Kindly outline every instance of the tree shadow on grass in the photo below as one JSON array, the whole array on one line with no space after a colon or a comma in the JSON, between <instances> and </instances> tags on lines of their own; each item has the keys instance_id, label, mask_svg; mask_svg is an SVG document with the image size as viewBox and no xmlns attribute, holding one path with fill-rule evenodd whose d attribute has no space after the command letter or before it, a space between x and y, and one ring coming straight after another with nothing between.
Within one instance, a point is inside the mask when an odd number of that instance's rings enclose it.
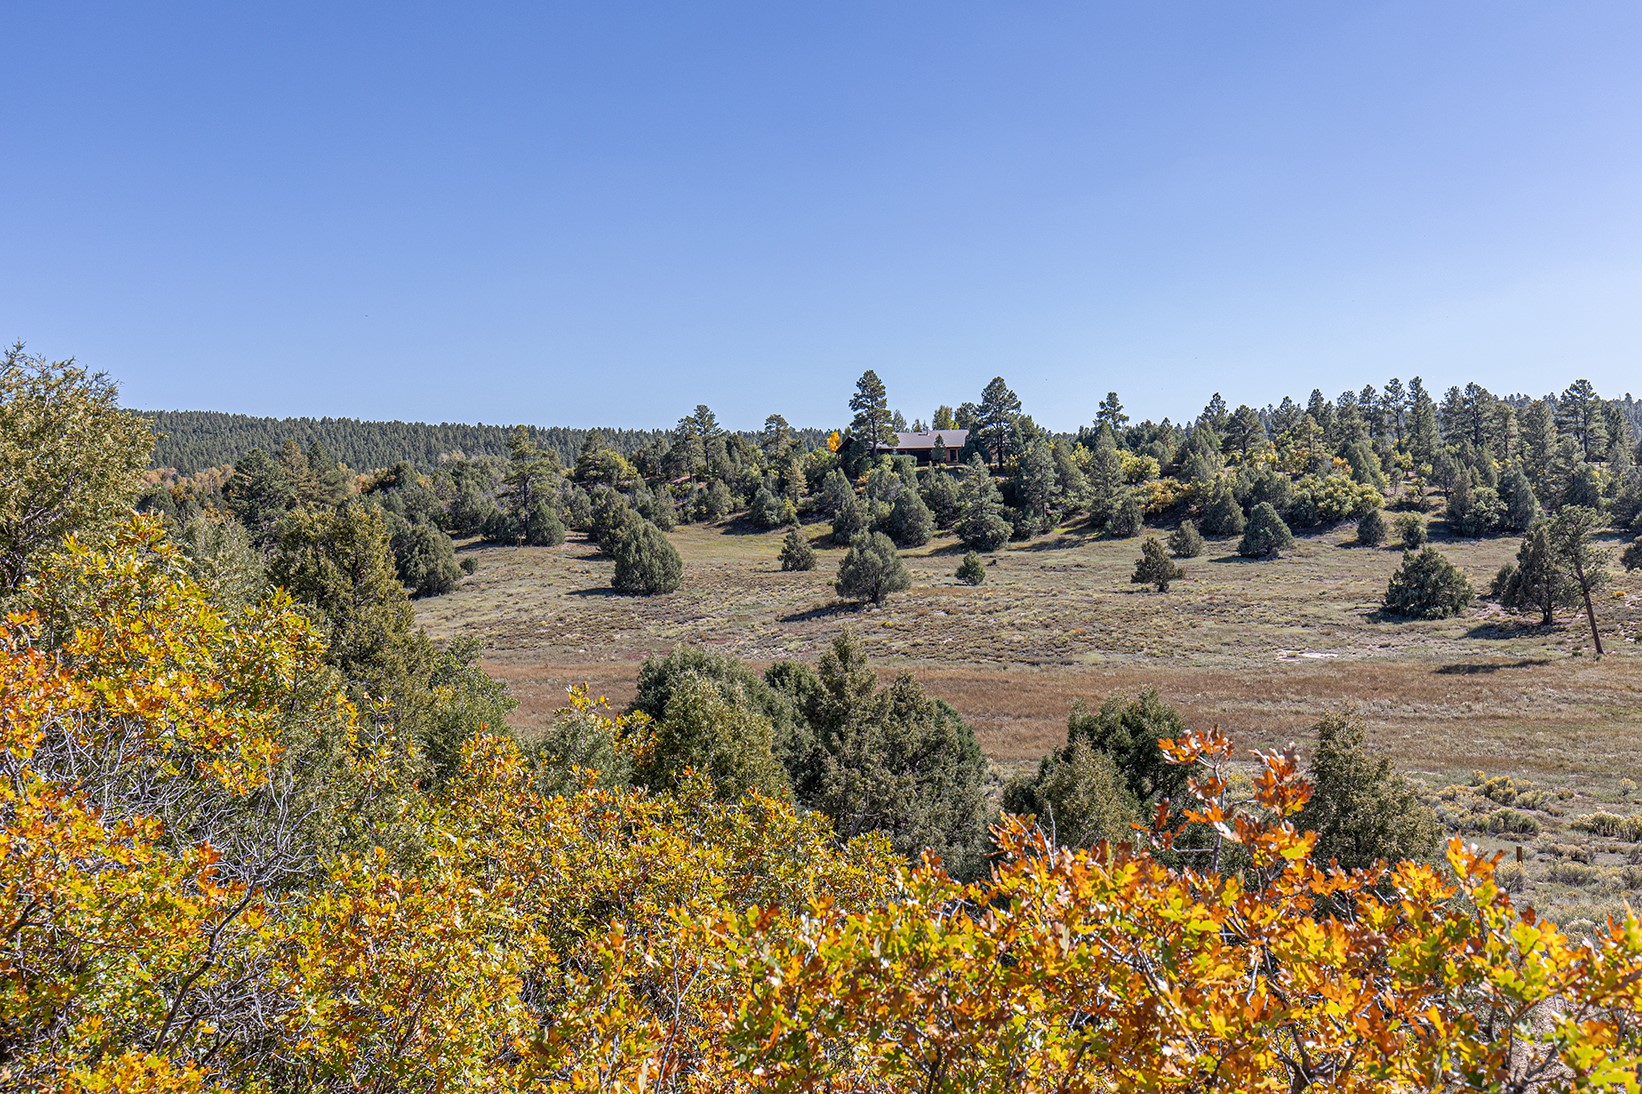
<instances>
[{"instance_id":1,"label":"tree shadow on grass","mask_svg":"<svg viewBox=\"0 0 1642 1094\"><path fill-rule=\"evenodd\" d=\"M1025 544L1016 548L1017 551L1037 553L1072 549L1083 545L1083 539L1073 539L1070 535L1062 534L1043 538Z\"/></svg>"},{"instance_id":2,"label":"tree shadow on grass","mask_svg":"<svg viewBox=\"0 0 1642 1094\"><path fill-rule=\"evenodd\" d=\"M1548 629L1539 625L1513 622L1482 622L1466 630L1466 638L1484 640L1507 640L1525 637Z\"/></svg>"},{"instance_id":3,"label":"tree shadow on grass","mask_svg":"<svg viewBox=\"0 0 1642 1094\"><path fill-rule=\"evenodd\" d=\"M725 522L716 525L717 529L721 534L737 536L760 536L784 530L785 525L779 525L773 528L765 528L757 524L745 514L741 514Z\"/></svg>"},{"instance_id":4,"label":"tree shadow on grass","mask_svg":"<svg viewBox=\"0 0 1642 1094\"><path fill-rule=\"evenodd\" d=\"M1468 675L1487 674L1509 669L1536 667L1551 664L1551 658L1526 658L1513 662L1457 663L1440 666L1432 671L1437 675Z\"/></svg>"},{"instance_id":5,"label":"tree shadow on grass","mask_svg":"<svg viewBox=\"0 0 1642 1094\"><path fill-rule=\"evenodd\" d=\"M597 598L610 597L620 598L632 595L608 586L603 586L572 590L565 595L579 597L593 597Z\"/></svg>"},{"instance_id":6,"label":"tree shadow on grass","mask_svg":"<svg viewBox=\"0 0 1642 1094\"><path fill-rule=\"evenodd\" d=\"M806 610L778 617L778 623L800 623L846 615L851 615L859 612L864 605L853 602L841 601L835 601Z\"/></svg>"}]
</instances>

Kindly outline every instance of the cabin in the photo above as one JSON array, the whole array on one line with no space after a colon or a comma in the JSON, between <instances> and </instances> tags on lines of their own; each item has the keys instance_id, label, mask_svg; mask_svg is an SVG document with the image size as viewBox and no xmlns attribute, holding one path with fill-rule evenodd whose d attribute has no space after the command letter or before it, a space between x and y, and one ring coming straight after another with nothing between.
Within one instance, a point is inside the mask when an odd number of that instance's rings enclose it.
<instances>
[{"instance_id":1,"label":"cabin","mask_svg":"<svg viewBox=\"0 0 1642 1094\"><path fill-rule=\"evenodd\" d=\"M879 446L878 451L888 453L913 456L919 465L924 466L939 463L943 465L956 465L967 442L969 431L965 429L949 429L912 432L897 432L894 445L884 444Z\"/></svg>"}]
</instances>

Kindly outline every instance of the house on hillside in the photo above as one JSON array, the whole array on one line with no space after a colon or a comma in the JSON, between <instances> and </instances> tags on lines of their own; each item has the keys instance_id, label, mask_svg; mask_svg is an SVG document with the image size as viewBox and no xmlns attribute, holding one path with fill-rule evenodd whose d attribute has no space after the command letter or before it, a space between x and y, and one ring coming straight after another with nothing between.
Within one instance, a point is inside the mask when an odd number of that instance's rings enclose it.
<instances>
[{"instance_id":1,"label":"house on hillside","mask_svg":"<svg viewBox=\"0 0 1642 1094\"><path fill-rule=\"evenodd\" d=\"M969 431L965 429L949 429L912 432L897 432L894 445L880 445L878 451L882 452L913 456L919 465L941 464L954 465L958 463L960 455L967 442Z\"/></svg>"}]
</instances>

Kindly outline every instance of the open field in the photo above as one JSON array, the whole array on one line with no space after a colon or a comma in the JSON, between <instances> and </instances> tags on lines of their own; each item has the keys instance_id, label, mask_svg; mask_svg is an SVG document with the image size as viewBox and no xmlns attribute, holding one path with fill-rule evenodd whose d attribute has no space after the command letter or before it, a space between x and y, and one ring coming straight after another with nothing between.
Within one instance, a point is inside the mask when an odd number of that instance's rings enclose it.
<instances>
[{"instance_id":1,"label":"open field","mask_svg":"<svg viewBox=\"0 0 1642 1094\"><path fill-rule=\"evenodd\" d=\"M679 593L655 598L620 597L608 588L610 562L577 536L561 548L469 548L480 570L451 595L417 603L419 619L436 639L469 634L485 641L487 667L511 683L522 704L516 727L526 733L561 704L565 685L585 680L616 700L626 700L641 660L683 641L720 649L760 665L783 657L813 661L841 627L853 627L883 671L908 669L973 722L989 755L1002 762L1034 759L1060 741L1071 701L1155 688L1198 721L1217 722L1252 749L1290 741L1330 703L1354 702L1377 740L1406 766L1438 774L1489 772L1604 780L1642 773L1642 574L1622 575L1601 606L1610 653L1599 662L1589 655L1587 633L1573 618L1549 631L1527 626L1484 602L1459 619L1436 622L1382 621L1375 609L1400 552L1347 546L1349 528L1299 538L1292 555L1266 563L1241 560L1226 542L1210 542L1204 557L1184 562L1188 576L1163 595L1128 583L1139 542L1061 534L1001 551L991 558L985 585L961 586L951 576L961 553L949 536L904 554L915 585L880 611L840 606L830 588L842 550L825 545L825 526L811 525L819 565L809 573L781 573L774 562L781 535L685 525L670 536L686 561L686 584ZM1481 587L1515 552L1515 538L1438 543Z\"/></svg>"},{"instance_id":2,"label":"open field","mask_svg":"<svg viewBox=\"0 0 1642 1094\"><path fill-rule=\"evenodd\" d=\"M1608 899L1628 890L1629 849L1568 829L1577 817L1602 810L1632 812L1622 779L1642 780L1642 576L1621 573L1600 606L1608 656L1591 657L1588 634L1574 615L1550 631L1527 625L1483 601L1460 618L1432 623L1382 620L1376 607L1401 552L1348 546L1350 527L1299 538L1291 555L1268 563L1241 560L1228 542L1212 542L1166 595L1129 584L1139 542L1063 533L996 553L979 588L958 585L952 575L962 552L949 535L905 554L914 587L879 610L840 606L830 587L843 551L826 543L827 526L811 525L819 564L809 573L781 573L775 561L781 534L685 525L670 535L687 565L684 589L669 596L636 599L610 591L610 561L578 537L560 548L465 547L479 561L479 571L452 594L418 603L418 617L436 639L467 635L484 639L486 669L508 682L521 704L514 727L527 736L563 704L565 686L585 681L620 705L630 698L640 661L684 641L723 650L760 665L783 658L813 661L841 627L854 628L882 673L908 670L968 718L1001 775L1024 768L1062 741L1071 702L1156 689L1197 724L1219 723L1247 750L1306 742L1306 730L1331 704L1352 703L1367 721L1372 742L1433 789L1468 781L1473 769L1529 781L1553 794L1537 808L1539 859L1530 863L1536 900L1567 915L1595 914L1589 885L1558 886L1548 878L1587 865L1607 882ZM1482 589L1518 547L1514 537L1474 541L1433 539ZM1502 803L1463 793L1444 805L1451 828L1479 827ZM1535 834L1472 832L1485 843L1507 848ZM1566 865L1576 844L1592 862Z\"/></svg>"}]
</instances>

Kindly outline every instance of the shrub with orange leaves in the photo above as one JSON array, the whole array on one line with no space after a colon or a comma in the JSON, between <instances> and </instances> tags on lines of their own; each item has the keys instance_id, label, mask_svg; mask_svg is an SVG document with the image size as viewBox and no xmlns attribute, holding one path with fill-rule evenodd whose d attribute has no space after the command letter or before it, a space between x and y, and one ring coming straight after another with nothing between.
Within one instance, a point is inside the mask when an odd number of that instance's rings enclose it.
<instances>
[{"instance_id":1,"label":"shrub with orange leaves","mask_svg":"<svg viewBox=\"0 0 1642 1094\"><path fill-rule=\"evenodd\" d=\"M861 913L825 907L796 920L775 909L724 917L716 925L732 974L748 984L728 1040L759 1087L780 1090L1242 1091L1637 1090L1642 1074L1642 924L1633 915L1590 942L1575 943L1527 910L1519 915L1493 880L1494 864L1456 841L1449 849L1450 874L1409 862L1349 873L1313 862L1310 837L1288 823L1309 794L1291 754L1266 755L1250 801L1230 803L1223 765L1231 746L1217 731L1165 743L1175 759L1204 768L1193 782L1200 804L1186 816L1247 847L1251 866L1240 876L1165 868L1151 851L1057 849L1017 819L1007 819L999 837L1005 856L987 880L962 887L928 866L911 874L904 898Z\"/></svg>"}]
</instances>

